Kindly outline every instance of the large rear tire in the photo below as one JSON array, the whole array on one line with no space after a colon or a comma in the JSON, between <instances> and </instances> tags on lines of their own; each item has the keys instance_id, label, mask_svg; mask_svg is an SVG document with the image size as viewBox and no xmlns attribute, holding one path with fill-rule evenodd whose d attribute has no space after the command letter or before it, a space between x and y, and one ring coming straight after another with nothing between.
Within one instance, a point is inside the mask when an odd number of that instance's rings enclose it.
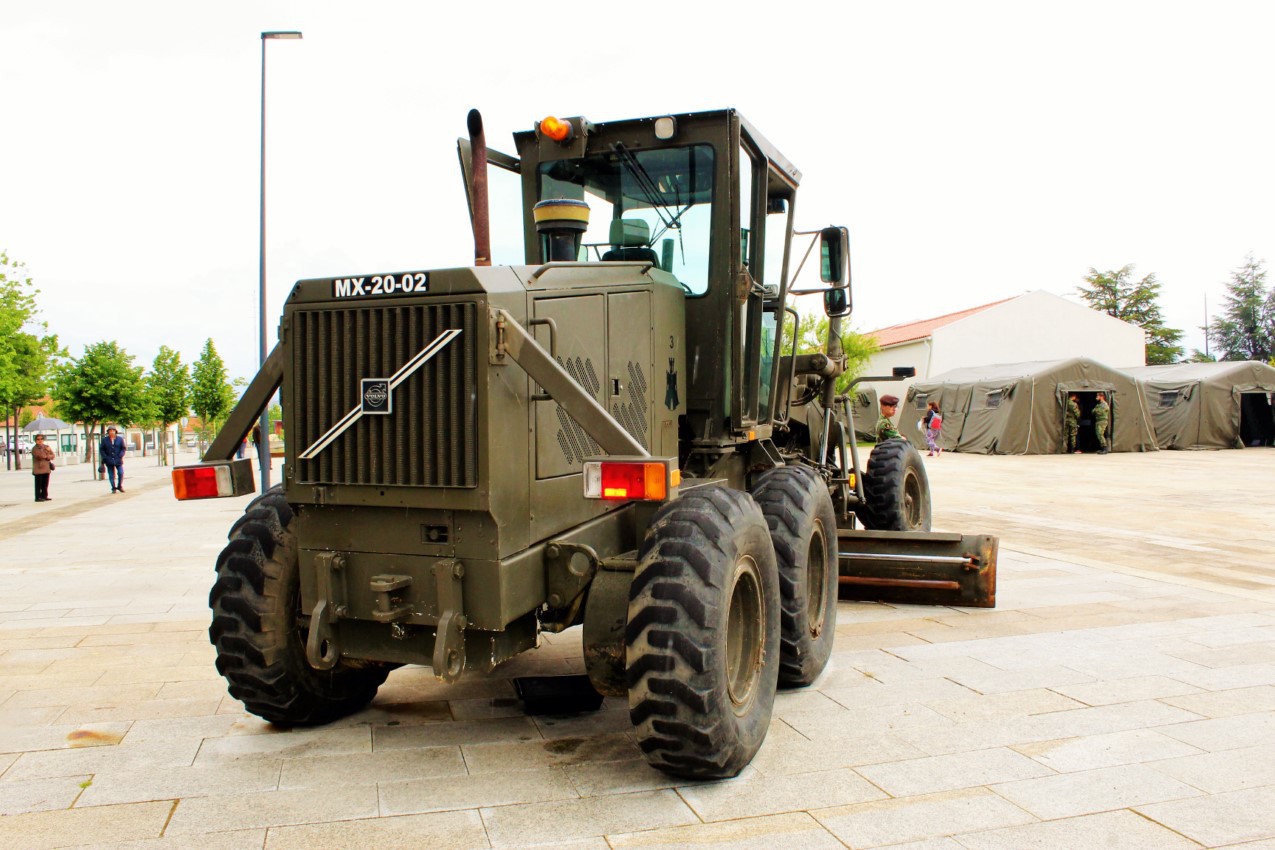
<instances>
[{"instance_id":1,"label":"large rear tire","mask_svg":"<svg viewBox=\"0 0 1275 850\"><path fill-rule=\"evenodd\" d=\"M827 485L814 470L800 466L786 466L762 472L756 480L753 495L767 521L776 556L782 609L780 650L779 685L785 687L803 687L812 684L825 668L833 647L837 612L838 571L836 518Z\"/></svg>"},{"instance_id":2,"label":"large rear tire","mask_svg":"<svg viewBox=\"0 0 1275 850\"><path fill-rule=\"evenodd\" d=\"M242 517L230 528L229 542L217 559L217 578L208 600L214 616L208 634L217 651L216 668L228 682L230 695L243 702L248 711L274 723L287 726L322 724L353 713L371 701L390 669L376 664L358 668L342 661L329 671L316 670L308 663L305 652L306 630L297 618L300 607L300 579L295 535L290 530L294 512L277 486L251 502Z\"/></svg>"},{"instance_id":3,"label":"large rear tire","mask_svg":"<svg viewBox=\"0 0 1275 850\"><path fill-rule=\"evenodd\" d=\"M709 779L734 777L750 762L766 736L776 691L779 655L780 603L774 551L763 515L748 493L705 485L662 507L655 515L639 550L639 561L630 590L625 640L630 713L639 745L650 764L675 776Z\"/></svg>"},{"instance_id":4,"label":"large rear tire","mask_svg":"<svg viewBox=\"0 0 1275 850\"><path fill-rule=\"evenodd\" d=\"M867 465L864 486L867 503L867 515L871 529L901 531L929 531L931 527L931 503L928 479L919 453L907 440L893 439L879 444L873 449Z\"/></svg>"}]
</instances>

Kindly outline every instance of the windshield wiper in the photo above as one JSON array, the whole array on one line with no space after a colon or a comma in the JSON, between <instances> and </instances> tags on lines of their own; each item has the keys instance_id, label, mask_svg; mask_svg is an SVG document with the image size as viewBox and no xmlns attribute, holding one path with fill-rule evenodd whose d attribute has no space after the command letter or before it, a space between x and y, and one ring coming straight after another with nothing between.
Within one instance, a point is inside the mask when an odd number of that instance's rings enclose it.
<instances>
[{"instance_id":1,"label":"windshield wiper","mask_svg":"<svg viewBox=\"0 0 1275 850\"><path fill-rule=\"evenodd\" d=\"M668 205L663 200L664 193L660 191L658 184L633 153L620 142L615 142L612 147L631 174L648 203L660 219L661 227L650 239L650 244L654 244L667 232L672 229L679 230L679 243L681 239L680 218L695 205L693 201L682 206L680 194L680 186L676 181L672 182L676 212L671 215L667 212Z\"/></svg>"},{"instance_id":2,"label":"windshield wiper","mask_svg":"<svg viewBox=\"0 0 1275 850\"><path fill-rule=\"evenodd\" d=\"M630 172L646 200L659 217L666 230L675 224L675 218L670 218L665 212L658 186L654 180L638 159L621 142L615 142L612 147L620 156L621 160Z\"/></svg>"}]
</instances>

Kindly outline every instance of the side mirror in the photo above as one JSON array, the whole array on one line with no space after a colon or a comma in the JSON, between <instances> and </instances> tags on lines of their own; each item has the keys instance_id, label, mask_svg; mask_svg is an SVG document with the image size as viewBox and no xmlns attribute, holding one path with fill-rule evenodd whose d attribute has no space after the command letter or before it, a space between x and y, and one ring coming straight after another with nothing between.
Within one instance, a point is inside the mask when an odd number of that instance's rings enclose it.
<instances>
[{"instance_id":1,"label":"side mirror","mask_svg":"<svg viewBox=\"0 0 1275 850\"><path fill-rule=\"evenodd\" d=\"M915 377L916 373L915 367L911 366L897 366L892 368L892 375L897 378L910 378Z\"/></svg>"},{"instance_id":2,"label":"side mirror","mask_svg":"<svg viewBox=\"0 0 1275 850\"><path fill-rule=\"evenodd\" d=\"M841 240L841 228L833 227L823 228L820 234L821 268L821 280L825 283L833 285L839 285L843 283L843 275L845 262L843 247Z\"/></svg>"},{"instance_id":3,"label":"side mirror","mask_svg":"<svg viewBox=\"0 0 1275 850\"><path fill-rule=\"evenodd\" d=\"M843 288L824 290L824 306L825 314L830 318L840 318L849 315L851 311L848 299L848 290Z\"/></svg>"},{"instance_id":4,"label":"side mirror","mask_svg":"<svg viewBox=\"0 0 1275 850\"><path fill-rule=\"evenodd\" d=\"M842 317L850 314L852 307L852 297L849 252L849 241L848 230L843 227L831 226L820 230L821 281L831 287L825 294L825 312L830 317Z\"/></svg>"}]
</instances>

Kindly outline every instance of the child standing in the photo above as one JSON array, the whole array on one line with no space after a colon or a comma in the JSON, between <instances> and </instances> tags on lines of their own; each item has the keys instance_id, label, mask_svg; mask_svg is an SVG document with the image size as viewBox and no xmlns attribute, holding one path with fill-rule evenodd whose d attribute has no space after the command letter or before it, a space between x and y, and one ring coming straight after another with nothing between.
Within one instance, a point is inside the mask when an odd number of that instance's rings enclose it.
<instances>
[{"instance_id":1,"label":"child standing","mask_svg":"<svg viewBox=\"0 0 1275 850\"><path fill-rule=\"evenodd\" d=\"M924 418L925 437L928 449L927 456L936 456L941 454L941 449L937 444L942 424L942 417L938 402L930 401L927 405L927 411Z\"/></svg>"}]
</instances>

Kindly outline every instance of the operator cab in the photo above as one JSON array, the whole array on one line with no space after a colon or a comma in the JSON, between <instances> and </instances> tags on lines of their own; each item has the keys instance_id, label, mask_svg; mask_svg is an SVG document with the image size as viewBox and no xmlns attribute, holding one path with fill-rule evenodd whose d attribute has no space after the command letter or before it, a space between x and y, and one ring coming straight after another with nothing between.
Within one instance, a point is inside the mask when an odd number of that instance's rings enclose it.
<instances>
[{"instance_id":1,"label":"operator cab","mask_svg":"<svg viewBox=\"0 0 1275 850\"><path fill-rule=\"evenodd\" d=\"M496 155L491 161L519 174L523 190L525 261L529 264L583 262L644 264L653 281L679 287L685 293L687 406L681 429L685 444L727 446L770 437L773 424L787 420L787 400L777 401L781 364L780 349L785 347L783 321L789 299L792 218L800 172L733 109L600 123L581 118L545 118L534 130L515 133L518 158ZM570 250L546 238L540 205L561 201L588 205L588 222ZM837 274L835 288L848 289L848 275Z\"/></svg>"}]
</instances>

